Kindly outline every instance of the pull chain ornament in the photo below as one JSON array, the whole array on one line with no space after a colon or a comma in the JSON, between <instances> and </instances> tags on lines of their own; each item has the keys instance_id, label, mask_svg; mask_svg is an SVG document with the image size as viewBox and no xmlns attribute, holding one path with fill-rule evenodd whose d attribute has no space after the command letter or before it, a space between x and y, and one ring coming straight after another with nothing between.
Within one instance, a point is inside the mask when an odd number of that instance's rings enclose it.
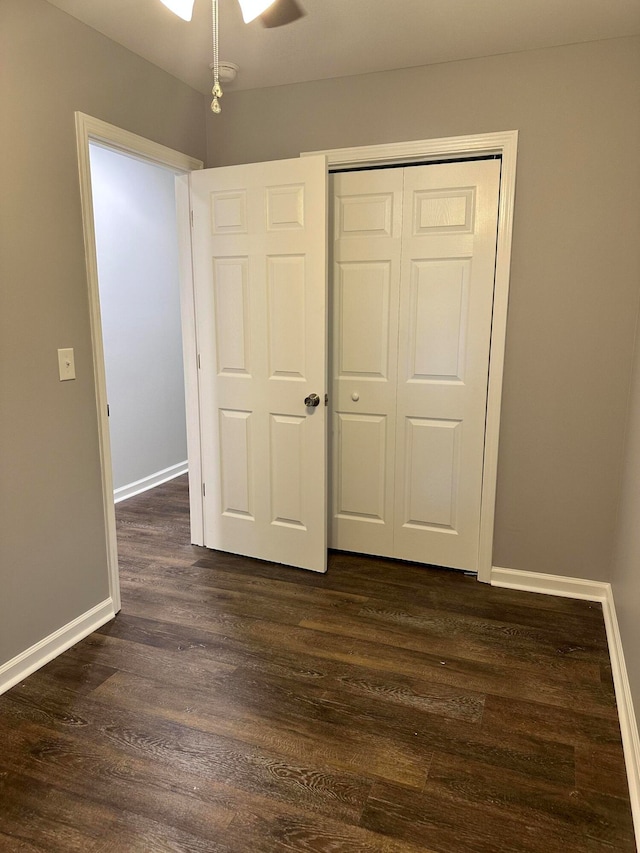
<instances>
[{"instance_id":1,"label":"pull chain ornament","mask_svg":"<svg viewBox=\"0 0 640 853\"><path fill-rule=\"evenodd\" d=\"M218 114L221 112L221 106L218 99L222 97L223 93L220 83L216 81L213 86L212 91L213 99L211 105L211 109L213 113Z\"/></svg>"}]
</instances>

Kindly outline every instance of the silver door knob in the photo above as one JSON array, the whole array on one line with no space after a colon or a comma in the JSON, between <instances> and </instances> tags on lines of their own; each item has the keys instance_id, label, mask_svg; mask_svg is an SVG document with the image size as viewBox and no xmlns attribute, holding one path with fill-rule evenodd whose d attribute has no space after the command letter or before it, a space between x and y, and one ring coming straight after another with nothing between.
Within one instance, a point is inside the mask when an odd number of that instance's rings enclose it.
<instances>
[{"instance_id":1,"label":"silver door knob","mask_svg":"<svg viewBox=\"0 0 640 853\"><path fill-rule=\"evenodd\" d=\"M305 406L310 408L318 406L320 402L320 398L317 394L313 393L305 398L304 402Z\"/></svg>"}]
</instances>

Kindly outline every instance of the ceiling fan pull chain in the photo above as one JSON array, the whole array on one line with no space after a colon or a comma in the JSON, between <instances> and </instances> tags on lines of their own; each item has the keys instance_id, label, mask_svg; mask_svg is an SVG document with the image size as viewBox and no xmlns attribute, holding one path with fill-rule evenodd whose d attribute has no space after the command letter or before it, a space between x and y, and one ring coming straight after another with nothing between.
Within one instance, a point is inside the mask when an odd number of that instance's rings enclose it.
<instances>
[{"instance_id":1,"label":"ceiling fan pull chain","mask_svg":"<svg viewBox=\"0 0 640 853\"><path fill-rule=\"evenodd\" d=\"M221 112L221 106L218 99L223 96L223 91L219 79L218 28L218 0L212 0L212 34L213 56L213 75L214 81L212 91L213 99L211 105L211 109L213 113L218 114Z\"/></svg>"}]
</instances>

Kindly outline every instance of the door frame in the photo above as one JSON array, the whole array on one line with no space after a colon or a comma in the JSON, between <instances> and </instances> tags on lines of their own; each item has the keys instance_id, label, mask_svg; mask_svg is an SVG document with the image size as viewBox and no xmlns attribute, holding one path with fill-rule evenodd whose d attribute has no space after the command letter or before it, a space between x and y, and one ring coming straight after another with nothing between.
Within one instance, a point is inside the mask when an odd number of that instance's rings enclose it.
<instances>
[{"instance_id":1,"label":"door frame","mask_svg":"<svg viewBox=\"0 0 640 853\"><path fill-rule=\"evenodd\" d=\"M188 172L204 168L201 161L81 112L75 112L77 150L90 320L91 338L100 459L102 494L110 594L115 613L121 609L110 437L109 430L105 365L99 292L96 243L89 145L94 143L172 171L176 176L176 192L178 239L180 245L190 245ZM198 385L195 334L195 309L192 282L191 253L181 251L179 257L180 298L187 411L187 434L192 530L192 542L202 541L202 516L199 421L192 416L198 409Z\"/></svg>"},{"instance_id":2,"label":"door frame","mask_svg":"<svg viewBox=\"0 0 640 853\"><path fill-rule=\"evenodd\" d=\"M367 146L304 152L301 156L325 154L329 170L421 163L453 159L499 155L501 159L501 167L493 310L486 412L477 580L491 584L499 437L506 335L516 177L518 130Z\"/></svg>"}]
</instances>

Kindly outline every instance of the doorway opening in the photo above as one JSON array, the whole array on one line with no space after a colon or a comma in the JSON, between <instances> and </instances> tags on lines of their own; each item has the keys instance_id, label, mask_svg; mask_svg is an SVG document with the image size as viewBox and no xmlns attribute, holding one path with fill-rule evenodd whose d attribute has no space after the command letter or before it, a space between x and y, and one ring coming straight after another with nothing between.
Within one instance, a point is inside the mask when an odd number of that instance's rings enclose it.
<instances>
[{"instance_id":1,"label":"doorway opening","mask_svg":"<svg viewBox=\"0 0 640 853\"><path fill-rule=\"evenodd\" d=\"M180 245L184 240L183 228L188 226L188 174L203 167L200 161L90 116L77 112L76 117L76 132L91 328L98 429L101 462L102 486L110 594L115 612L120 610L120 596L114 498L114 477L109 419L109 403L98 269L96 222L92 181L92 146L94 154L99 146L113 154L159 168L171 174L175 183L176 226L175 238ZM195 373L194 311L192 289L185 284L191 279L190 257L179 253L177 261L179 284L179 309L182 332L182 357L184 368L184 395L187 401L187 411L198 405L191 400L197 385ZM190 486L192 475L200 482L199 464L199 433L189 430L186 458L196 460L189 470ZM123 484L129 487L129 493L136 490L136 480ZM154 471L156 478L163 479L159 470ZM176 471L164 472L168 476Z\"/></svg>"},{"instance_id":2,"label":"doorway opening","mask_svg":"<svg viewBox=\"0 0 640 853\"><path fill-rule=\"evenodd\" d=\"M109 421L114 499L117 503L188 472L183 352L180 306L179 268L174 172L166 168L95 143L90 143L91 179Z\"/></svg>"}]
</instances>

